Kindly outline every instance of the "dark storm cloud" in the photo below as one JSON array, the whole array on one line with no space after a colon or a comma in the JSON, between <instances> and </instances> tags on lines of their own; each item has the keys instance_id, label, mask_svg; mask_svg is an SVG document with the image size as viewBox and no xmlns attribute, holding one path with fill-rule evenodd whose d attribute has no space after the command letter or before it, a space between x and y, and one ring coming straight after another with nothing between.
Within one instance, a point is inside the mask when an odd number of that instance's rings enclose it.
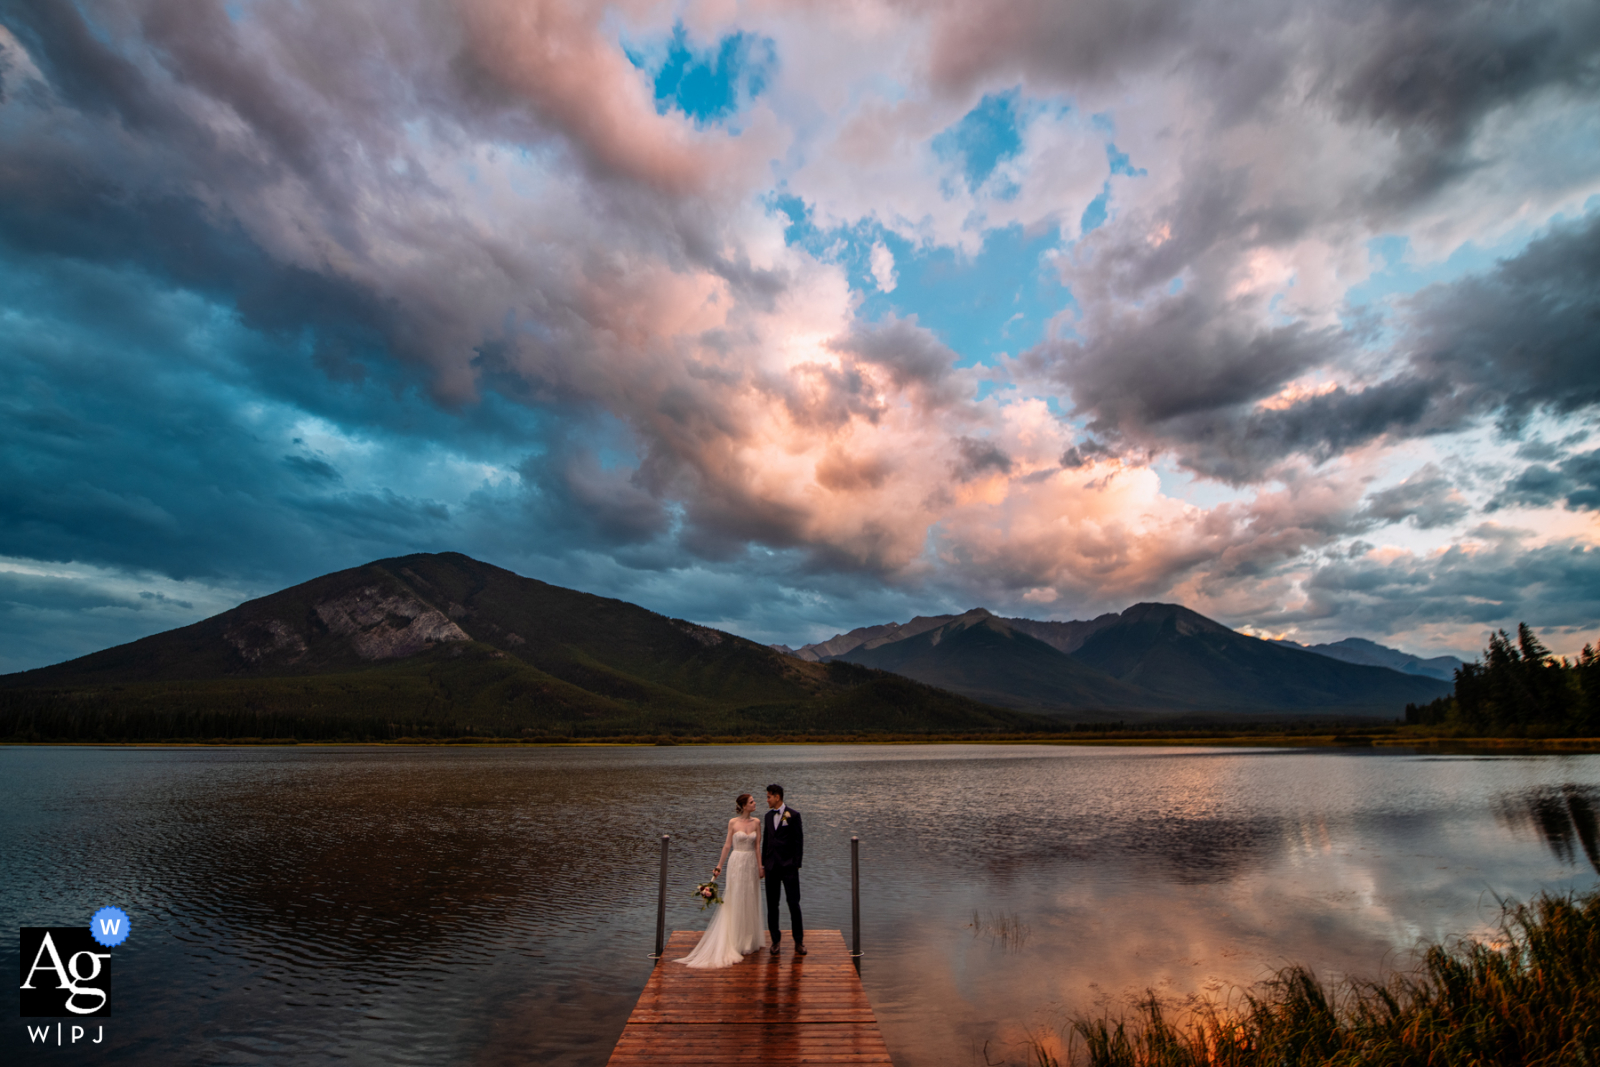
<instances>
[{"instance_id":1,"label":"dark storm cloud","mask_svg":"<svg viewBox=\"0 0 1600 1067\"><path fill-rule=\"evenodd\" d=\"M1187 467L1232 482L1254 481L1283 459L1300 453L1320 462L1383 436L1419 436L1462 429L1479 417L1492 416L1512 431L1537 410L1565 416L1600 405L1600 212L1556 227L1489 271L1426 289L1402 303L1387 376L1363 388L1340 387L1285 404L1256 405L1305 369L1357 359L1360 337L1347 331L1263 326L1200 294L1180 294L1114 315L1090 312L1083 321L1084 341L1047 341L1023 360L1064 384L1094 429L1134 448L1173 448Z\"/></svg>"},{"instance_id":2,"label":"dark storm cloud","mask_svg":"<svg viewBox=\"0 0 1600 1067\"><path fill-rule=\"evenodd\" d=\"M34 337L20 331L6 368L15 384L4 506L10 512L0 552L171 568L171 573L215 573L229 554L299 576L321 562L428 542L452 521L442 504L353 488L329 458L276 451L237 422L240 401L279 402L424 455L440 440L503 460L553 431L491 395L471 397L474 376L531 409L571 403L579 430L597 406L593 386L570 369L610 326L572 287L606 288L608 264L628 231L667 259L704 258L740 292L770 304L784 283L717 238L704 205L676 202L642 192L613 185L595 190L594 205L620 228L573 244L590 262L557 264L543 247L532 257L491 235L463 235L442 207L446 193L421 179L404 126L418 122L443 142L461 134L555 149L558 169L564 121L577 139L612 136L586 128L578 100L536 107L539 87L469 85L468 27L426 5L392 5L377 19L359 5L308 12L264 4L237 22L211 0L161 0L106 8L3 3L0 15L45 77L27 108L11 110L0 180L0 251L11 264L9 303L35 311ZM636 486L672 483L691 467L660 446L634 485L584 468L579 450L551 452L549 470L527 482L538 501L588 517L588 528L648 540L662 529L662 505ZM693 449L696 426L730 430L714 399L692 395L692 390L661 390L654 406L671 444ZM394 223L378 240L412 241L414 269L371 261L372 215ZM545 27L550 47L584 37L581 19ZM627 178L628 151L598 148L587 159L610 159L611 179ZM61 357L50 331L76 337L78 365ZM296 245L309 235L331 251L307 257ZM208 319L223 326L202 338L194 330ZM488 2L476 8L484 18L506 13Z\"/></svg>"},{"instance_id":3,"label":"dark storm cloud","mask_svg":"<svg viewBox=\"0 0 1600 1067\"><path fill-rule=\"evenodd\" d=\"M1556 227L1515 256L1501 261L1494 270L1455 283L1426 289L1411 300L1408 310L1411 373L1478 410L1492 410L1514 423L1538 408L1565 415L1600 404L1600 215L1599 211L1577 221Z\"/></svg>"},{"instance_id":4,"label":"dark storm cloud","mask_svg":"<svg viewBox=\"0 0 1600 1067\"><path fill-rule=\"evenodd\" d=\"M92 31L74 4L34 4L19 0L6 0L0 4L0 19L20 40L64 100L85 112L116 117L132 128L141 129L161 124L168 119L168 109L147 90L143 73Z\"/></svg>"},{"instance_id":5,"label":"dark storm cloud","mask_svg":"<svg viewBox=\"0 0 1600 1067\"><path fill-rule=\"evenodd\" d=\"M1369 189L1372 206L1386 209L1417 199L1471 170L1474 163L1465 149L1473 131L1494 112L1547 91L1585 93L1600 83L1600 13L1589 0L1560 0L1507 4L1492 0L1434 3L1411 0L1337 0L1333 3L1197 2L1190 0L1103 0L1066 4L1043 0L1004 0L992 5L930 4L939 14L932 58L933 76L951 89L1016 76L1077 88L1152 74L1182 73L1196 82L1219 125L1226 127L1306 92L1348 122L1381 124L1404 135L1402 157L1392 173Z\"/></svg>"},{"instance_id":6,"label":"dark storm cloud","mask_svg":"<svg viewBox=\"0 0 1600 1067\"><path fill-rule=\"evenodd\" d=\"M1472 132L1493 112L1546 91L1587 93L1600 86L1600 9L1585 1L1511 5L1492 2L1429 4L1402 0L1390 3L1349 3L1333 7L1333 46L1323 57L1323 83L1347 118L1373 120L1407 133L1402 161L1377 190L1378 199L1407 204L1477 167L1468 147Z\"/></svg>"},{"instance_id":7,"label":"dark storm cloud","mask_svg":"<svg viewBox=\"0 0 1600 1067\"><path fill-rule=\"evenodd\" d=\"M1095 413L1094 429L1136 425L1159 425L1270 396L1286 382L1334 354L1339 334L1292 325L1265 331L1253 330L1242 317L1231 322L1199 296L1182 294L1151 307L1086 327L1093 340L1061 343L1052 354L1059 377L1069 384L1079 411Z\"/></svg>"},{"instance_id":8,"label":"dark storm cloud","mask_svg":"<svg viewBox=\"0 0 1600 1067\"><path fill-rule=\"evenodd\" d=\"M1545 100L1583 101L1600 92L1600 7L1580 0L1553 0L1510 6L1486 0L1447 4L1378 0L1282 5L1167 2L1069 5L1017 0L994 7L943 9L933 69L953 87L1016 75L1073 88L1134 76L1170 77L1195 106L1193 137L1218 137L1248 119L1270 126L1302 112L1354 131L1393 130L1394 152L1374 152L1368 168L1327 201L1301 182L1273 190L1246 162L1203 150L1189 153L1165 203L1140 203L1084 237L1061 264L1083 313L1070 336L1041 344L1023 362L1068 389L1078 415L1117 449L1136 453L1174 449L1182 463L1199 473L1236 483L1253 481L1295 454L1321 461L1379 438L1452 431L1490 414L1514 424L1534 408L1569 414L1597 402L1596 303L1600 215L1563 223L1494 270L1417 296L1388 323L1373 309L1351 310L1340 327L1310 326L1276 316L1238 287L1258 254L1289 255L1304 241L1343 242L1355 217L1380 234L1491 162L1475 139L1491 120ZM1255 406L1298 375L1317 369L1359 369L1350 385L1291 405ZM1376 374L1373 347L1394 345Z\"/></svg>"},{"instance_id":9,"label":"dark storm cloud","mask_svg":"<svg viewBox=\"0 0 1600 1067\"><path fill-rule=\"evenodd\" d=\"M173 295L139 274L114 273L67 260L32 271L16 266L0 270L0 304L13 309L5 359L0 366L0 555L145 568L178 577L236 574L304 577L418 540L448 517L433 502L344 489L332 463L289 447L298 405L251 416L247 408L265 404L281 378L303 382L310 368L307 354L270 343L193 297ZM349 389L322 393L317 408L330 419L382 423L363 409L369 404L424 425L450 421L426 400L396 403L396 395L374 381L362 396ZM194 322L210 318L207 330L196 332ZM272 377L257 377L257 366L271 369Z\"/></svg>"},{"instance_id":10,"label":"dark storm cloud","mask_svg":"<svg viewBox=\"0 0 1600 1067\"><path fill-rule=\"evenodd\" d=\"M581 351L605 328L581 288L609 280L580 274L614 268L596 245L631 246L722 275L743 299L769 306L788 284L780 272L756 267L726 240L714 209L694 192L716 171L717 144L700 159L693 143L665 143L665 127L630 131L605 78L581 89L582 64L628 64L579 7L548 4L533 25L519 18L516 5L477 0L454 11L423 4L252 7L249 18L232 19L215 0L155 0L94 10L95 23L72 5L7 4L0 12L38 63L52 94L31 122L14 122L0 183L0 233L20 250L129 263L234 302L249 323L268 330L316 328L334 373L360 373L361 352L408 364L444 399L455 404L472 398L474 349L492 340L509 306L566 352ZM539 149L557 169L593 164L606 180L590 189L595 240L532 255L504 235L466 232L455 224L448 191L433 184L417 161L430 140L442 148L471 140ZM391 243L426 248L428 268L385 260L374 246ZM466 74L490 69L499 92L486 95Z\"/></svg>"},{"instance_id":11,"label":"dark storm cloud","mask_svg":"<svg viewBox=\"0 0 1600 1067\"><path fill-rule=\"evenodd\" d=\"M963 398L961 387L953 380L952 370L959 357L931 331L917 323L915 316L902 319L890 314L879 322L856 321L850 333L830 341L827 346L832 350L884 371L894 388L909 393L926 413L954 404Z\"/></svg>"},{"instance_id":12,"label":"dark storm cloud","mask_svg":"<svg viewBox=\"0 0 1600 1067\"><path fill-rule=\"evenodd\" d=\"M289 469L314 481L340 482L344 479L336 468L326 461L316 457L293 454L283 456L284 462Z\"/></svg>"},{"instance_id":13,"label":"dark storm cloud","mask_svg":"<svg viewBox=\"0 0 1600 1067\"><path fill-rule=\"evenodd\" d=\"M569 533L593 550L649 542L667 531L670 517L661 500L641 486L641 473L636 466L619 464L606 468L595 449L572 434L563 434L547 441L546 451L527 457L518 469L524 485L534 492L526 505L532 518L548 540L557 531Z\"/></svg>"},{"instance_id":14,"label":"dark storm cloud","mask_svg":"<svg viewBox=\"0 0 1600 1067\"><path fill-rule=\"evenodd\" d=\"M1303 607L1271 616L1271 625L1312 623L1335 618L1350 632L1391 633L1425 625L1476 624L1487 628L1522 619L1580 637L1590 636L1600 615L1600 549L1566 540L1535 547L1526 546L1515 532L1488 527L1475 532L1485 543L1480 547L1453 547L1440 554L1379 560L1369 556L1330 560L1316 567L1306 585L1307 598Z\"/></svg>"},{"instance_id":15,"label":"dark storm cloud","mask_svg":"<svg viewBox=\"0 0 1600 1067\"><path fill-rule=\"evenodd\" d=\"M1388 523L1410 520L1418 529L1429 529L1453 524L1466 516L1470 509L1453 484L1436 464L1430 463L1398 485L1370 495L1360 517Z\"/></svg>"},{"instance_id":16,"label":"dark storm cloud","mask_svg":"<svg viewBox=\"0 0 1600 1067\"><path fill-rule=\"evenodd\" d=\"M1600 510L1600 449L1565 459L1554 468L1539 464L1530 465L1508 482L1485 509L1491 511L1504 507L1520 505L1542 507L1560 503L1573 510Z\"/></svg>"}]
</instances>

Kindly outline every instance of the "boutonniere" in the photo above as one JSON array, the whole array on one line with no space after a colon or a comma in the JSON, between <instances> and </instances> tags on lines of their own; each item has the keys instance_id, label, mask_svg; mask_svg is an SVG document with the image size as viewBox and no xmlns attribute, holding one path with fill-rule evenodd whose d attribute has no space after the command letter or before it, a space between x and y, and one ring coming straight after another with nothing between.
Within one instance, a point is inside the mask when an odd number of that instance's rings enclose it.
<instances>
[{"instance_id":1,"label":"boutonniere","mask_svg":"<svg viewBox=\"0 0 1600 1067\"><path fill-rule=\"evenodd\" d=\"M790 816L790 812L786 810L781 817L781 822L786 825L789 820Z\"/></svg>"}]
</instances>

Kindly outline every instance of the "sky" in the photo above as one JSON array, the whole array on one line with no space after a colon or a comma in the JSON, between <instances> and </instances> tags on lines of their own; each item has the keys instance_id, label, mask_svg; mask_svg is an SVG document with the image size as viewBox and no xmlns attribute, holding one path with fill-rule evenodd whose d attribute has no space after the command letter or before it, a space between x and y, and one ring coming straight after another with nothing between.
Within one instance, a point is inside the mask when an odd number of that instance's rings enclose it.
<instances>
[{"instance_id":1,"label":"sky","mask_svg":"<svg viewBox=\"0 0 1600 1067\"><path fill-rule=\"evenodd\" d=\"M0 0L0 672L37 667L180 625L323 573L406 552L448 550L768 642L801 644L861 625L983 606L1003 615L1080 619L1150 600L1178 602L1247 632L1311 643L1358 635L1420 654L1476 654L1491 629L1526 621L1564 654L1600 637L1600 13L1593 0L822 0L588 3L550 0Z\"/></svg>"}]
</instances>

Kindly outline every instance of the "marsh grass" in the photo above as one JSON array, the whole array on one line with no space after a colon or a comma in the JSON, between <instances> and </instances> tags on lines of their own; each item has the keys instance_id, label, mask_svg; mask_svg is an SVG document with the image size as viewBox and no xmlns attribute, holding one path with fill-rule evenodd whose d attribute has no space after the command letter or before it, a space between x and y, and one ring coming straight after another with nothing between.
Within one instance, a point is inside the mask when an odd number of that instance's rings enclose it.
<instances>
[{"instance_id":1,"label":"marsh grass","mask_svg":"<svg viewBox=\"0 0 1600 1067\"><path fill-rule=\"evenodd\" d=\"M1152 990L1131 1017L1075 1018L1066 1036L1066 1063L1101 1067L1353 1067L1357 1065L1549 1065L1600 1065L1600 890L1577 897L1542 896L1528 905L1505 905L1496 939L1429 947L1416 969L1381 982L1355 979L1329 988L1304 967L1293 966L1231 1003L1195 1001L1173 1022ZM1035 1041L1031 1053L1040 1067L1060 1067L1043 1042Z\"/></svg>"},{"instance_id":2,"label":"marsh grass","mask_svg":"<svg viewBox=\"0 0 1600 1067\"><path fill-rule=\"evenodd\" d=\"M1030 932L1029 926L1013 913L1004 911L981 914L975 910L972 916L971 928L975 937L983 937L1008 952L1018 952L1024 947Z\"/></svg>"}]
</instances>

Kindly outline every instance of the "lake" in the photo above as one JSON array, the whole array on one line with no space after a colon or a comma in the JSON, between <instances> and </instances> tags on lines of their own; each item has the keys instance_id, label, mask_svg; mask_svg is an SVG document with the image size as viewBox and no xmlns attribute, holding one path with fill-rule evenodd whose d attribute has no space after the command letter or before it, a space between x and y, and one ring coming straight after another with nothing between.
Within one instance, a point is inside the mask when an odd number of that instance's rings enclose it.
<instances>
[{"instance_id":1,"label":"lake","mask_svg":"<svg viewBox=\"0 0 1600 1067\"><path fill-rule=\"evenodd\" d=\"M132 937L114 952L114 1014L84 1062L175 1064L603 1064L651 969L660 834L672 834L668 928L699 929L706 919L689 894L714 864L735 794L781 781L808 827L802 898L808 927L849 930L849 836L861 837L863 982L899 1066L1025 1062L1029 1037L1055 1033L1071 1011L1119 1008L1147 987L1168 998L1227 993L1297 961L1330 978L1405 965L1418 941L1492 931L1502 898L1592 888L1599 877L1600 756L1438 756L1399 751L939 745L622 748L0 748L0 927L84 925L98 907L115 904L132 916ZM19 1019L4 1039L13 1062L28 1044ZM6 935L4 970L16 974L18 941Z\"/></svg>"}]
</instances>

